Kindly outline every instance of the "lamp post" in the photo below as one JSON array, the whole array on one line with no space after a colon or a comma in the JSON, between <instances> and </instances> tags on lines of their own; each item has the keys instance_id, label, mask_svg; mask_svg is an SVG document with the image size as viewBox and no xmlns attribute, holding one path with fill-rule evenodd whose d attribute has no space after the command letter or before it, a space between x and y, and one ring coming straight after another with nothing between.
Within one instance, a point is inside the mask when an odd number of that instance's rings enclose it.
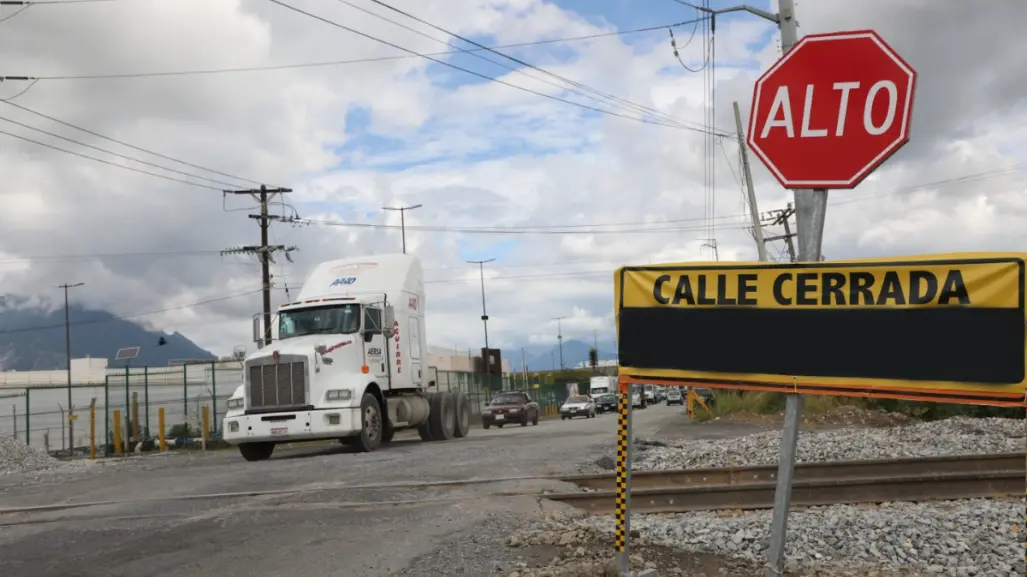
<instances>
[{"instance_id":1,"label":"lamp post","mask_svg":"<svg viewBox=\"0 0 1027 577\"><path fill-rule=\"evenodd\" d=\"M489 349L487 325L488 317L486 310L486 303L483 270L483 265L487 263L493 262L496 258L491 258L483 260L471 260L465 261L469 264L477 264L479 268L481 282L482 312L481 320L483 321L485 351L484 353L483 364L484 372L488 374L489 354Z\"/></svg>"},{"instance_id":2,"label":"lamp post","mask_svg":"<svg viewBox=\"0 0 1027 577\"><path fill-rule=\"evenodd\" d=\"M563 316L552 319L557 321L558 325L558 339L560 358L560 371L564 370L564 360L562 350L562 328L561 321L567 317Z\"/></svg>"},{"instance_id":3,"label":"lamp post","mask_svg":"<svg viewBox=\"0 0 1027 577\"><path fill-rule=\"evenodd\" d=\"M72 284L63 284L58 287L64 289L65 311L66 340L67 376L68 431L69 447L69 455L74 456L74 429L72 397L72 378L70 341L70 324L69 297L68 293L69 289L84 286L83 282Z\"/></svg>"},{"instance_id":4,"label":"lamp post","mask_svg":"<svg viewBox=\"0 0 1027 577\"><path fill-rule=\"evenodd\" d=\"M417 205L398 207L382 207L382 210L393 211L399 211L401 216L401 228L402 246L403 254L406 254L405 229L405 213L407 210L411 210L422 207L422 204L415 204Z\"/></svg>"}]
</instances>

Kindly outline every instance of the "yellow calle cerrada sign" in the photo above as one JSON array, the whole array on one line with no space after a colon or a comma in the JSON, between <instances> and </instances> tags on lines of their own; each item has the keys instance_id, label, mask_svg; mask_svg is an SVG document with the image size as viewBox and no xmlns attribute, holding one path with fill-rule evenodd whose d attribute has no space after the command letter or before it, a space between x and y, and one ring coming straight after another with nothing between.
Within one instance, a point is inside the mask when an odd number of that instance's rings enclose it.
<instances>
[{"instance_id":1,"label":"yellow calle cerrada sign","mask_svg":"<svg viewBox=\"0 0 1027 577\"><path fill-rule=\"evenodd\" d=\"M691 263L623 267L615 273L620 374L636 382L701 383L707 386L837 395L841 394L997 405L1023 404L1027 369L1024 254L971 253L823 263L787 264L735 263Z\"/></svg>"}]
</instances>

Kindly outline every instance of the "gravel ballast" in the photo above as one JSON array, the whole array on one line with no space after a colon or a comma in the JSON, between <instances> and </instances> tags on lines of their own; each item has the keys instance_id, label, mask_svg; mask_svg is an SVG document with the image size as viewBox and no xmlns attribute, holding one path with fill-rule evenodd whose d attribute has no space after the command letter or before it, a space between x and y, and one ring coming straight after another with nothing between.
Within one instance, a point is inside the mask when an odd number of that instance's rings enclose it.
<instances>
[{"instance_id":1,"label":"gravel ballast","mask_svg":"<svg viewBox=\"0 0 1027 577\"><path fill-rule=\"evenodd\" d=\"M840 574L868 574L883 570L888 574L941 575L955 577L984 576L1021 577L1025 574L1023 513L1026 502L1022 499L977 499L926 504L898 503L870 506L843 505L811 508L791 513L786 551L787 569L791 574L807 570ZM637 530L642 542L680 548L691 552L715 554L764 563L772 513L761 511L729 515L707 512L671 515L634 515L631 521L632 532ZM611 517L595 517L576 521L580 525L601 531L612 537L615 523Z\"/></svg>"},{"instance_id":2,"label":"gravel ballast","mask_svg":"<svg viewBox=\"0 0 1027 577\"><path fill-rule=\"evenodd\" d=\"M801 431L798 442L797 462L814 462L856 460L874 460L952 455L1023 452L1025 444L1025 421L1018 419L978 419L958 417L945 420L884 428L850 428L827 431ZM729 439L676 441L658 441L636 438L632 470L656 470L769 465L777 463L781 436L781 431L768 431Z\"/></svg>"},{"instance_id":3,"label":"gravel ballast","mask_svg":"<svg viewBox=\"0 0 1027 577\"><path fill-rule=\"evenodd\" d=\"M41 449L30 447L16 439L3 436L0 440L0 475L19 473L29 473L46 471L55 469L61 465L60 461L51 457Z\"/></svg>"}]
</instances>

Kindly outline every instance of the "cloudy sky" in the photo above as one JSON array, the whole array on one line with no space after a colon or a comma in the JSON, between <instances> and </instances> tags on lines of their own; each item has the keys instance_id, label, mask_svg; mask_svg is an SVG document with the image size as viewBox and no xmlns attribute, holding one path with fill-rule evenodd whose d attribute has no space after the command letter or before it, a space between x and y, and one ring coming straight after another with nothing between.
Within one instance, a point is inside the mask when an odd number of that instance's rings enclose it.
<instances>
[{"instance_id":1,"label":"cloudy sky","mask_svg":"<svg viewBox=\"0 0 1027 577\"><path fill-rule=\"evenodd\" d=\"M673 26L682 62L672 54L667 27L694 19L697 11L674 0L386 0L431 27L370 0L124 0L34 6L14 16L15 6L0 12L0 76L39 77L0 84L0 152L0 292L32 296L44 305L60 297L56 284L84 282L72 295L76 302L120 314L172 309L138 318L151 327L179 331L220 354L250 339L249 317L259 310L259 267L252 257L218 255L220 249L259 243L251 198L220 193L261 183L294 189L273 211L308 220L301 226L279 223L272 228L272 242L298 247L294 261L274 265L276 304L297 293L312 265L327 259L400 251L399 216L380 207L424 204L407 215L407 249L423 257L428 284L429 342L439 346L479 347L481 335L479 271L465 260L496 258L486 269L491 343L504 348L556 341L556 317L564 316L564 337L613 339L611 270L622 264L698 260L756 260L739 179L738 148L733 138L706 139L706 73L701 70L708 41L702 24ZM800 34L874 28L919 72L911 142L857 189L831 193L823 251L830 258L1027 248L1027 44L1021 41L1027 6L1022 0L823 0L797 3ZM715 38L715 123L718 132L734 132L731 101L740 101L746 123L754 79L781 54L775 26L752 15L718 16ZM753 158L759 211L783 209L791 197ZM442 53L475 48L450 32L502 52ZM10 135L93 157L83 158ZM707 247L711 228L718 250Z\"/></svg>"}]
</instances>

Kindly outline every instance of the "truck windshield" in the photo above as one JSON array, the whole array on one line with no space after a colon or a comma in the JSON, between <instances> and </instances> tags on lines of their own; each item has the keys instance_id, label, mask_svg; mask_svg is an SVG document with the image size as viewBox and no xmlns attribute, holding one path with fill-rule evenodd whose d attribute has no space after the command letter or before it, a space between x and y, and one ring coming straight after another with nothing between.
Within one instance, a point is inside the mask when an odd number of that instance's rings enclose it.
<instances>
[{"instance_id":1,"label":"truck windshield","mask_svg":"<svg viewBox=\"0 0 1027 577\"><path fill-rule=\"evenodd\" d=\"M609 388L605 386L595 386L591 387L591 393L594 394L600 394L609 392Z\"/></svg>"},{"instance_id":2,"label":"truck windshield","mask_svg":"<svg viewBox=\"0 0 1027 577\"><path fill-rule=\"evenodd\" d=\"M313 334L350 334L358 332L360 328L360 304L343 304L282 311L279 316L279 339L283 340L289 338Z\"/></svg>"}]
</instances>

